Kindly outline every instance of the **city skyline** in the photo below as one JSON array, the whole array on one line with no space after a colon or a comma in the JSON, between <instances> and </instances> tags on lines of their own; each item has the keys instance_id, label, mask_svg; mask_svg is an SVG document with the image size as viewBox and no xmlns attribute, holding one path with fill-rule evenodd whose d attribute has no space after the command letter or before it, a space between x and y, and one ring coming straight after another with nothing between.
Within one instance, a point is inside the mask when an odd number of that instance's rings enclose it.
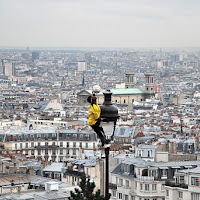
<instances>
[{"instance_id":1,"label":"city skyline","mask_svg":"<svg viewBox=\"0 0 200 200\"><path fill-rule=\"evenodd\" d=\"M200 47L200 40L198 36L200 31L197 25L200 17L198 10L200 4L197 0L191 1L179 0L166 2L155 0L148 1L144 0L127 1L115 0L102 1L96 0L97 1L85 0L84 2L79 0L73 1L57 0L59 1L50 0L38 1L12 0L8 1L0 0L0 23L1 29L0 46L28 46L33 47L37 46L50 47L111 47L115 48L120 47L126 48L145 47Z\"/></svg>"}]
</instances>

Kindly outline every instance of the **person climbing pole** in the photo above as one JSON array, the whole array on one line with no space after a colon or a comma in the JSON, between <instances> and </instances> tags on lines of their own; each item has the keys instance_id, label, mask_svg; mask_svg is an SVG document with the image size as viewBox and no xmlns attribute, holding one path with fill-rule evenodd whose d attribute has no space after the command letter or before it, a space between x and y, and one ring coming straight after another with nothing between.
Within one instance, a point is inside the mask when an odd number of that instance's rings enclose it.
<instances>
[{"instance_id":1,"label":"person climbing pole","mask_svg":"<svg viewBox=\"0 0 200 200\"><path fill-rule=\"evenodd\" d=\"M101 110L100 106L97 104L96 99L97 99L93 93L93 96L89 96L87 99L88 103L90 103L89 112L89 116L88 123L93 129L97 134L101 141L103 147L106 142L106 140L103 128L100 125L101 120L100 116Z\"/></svg>"}]
</instances>

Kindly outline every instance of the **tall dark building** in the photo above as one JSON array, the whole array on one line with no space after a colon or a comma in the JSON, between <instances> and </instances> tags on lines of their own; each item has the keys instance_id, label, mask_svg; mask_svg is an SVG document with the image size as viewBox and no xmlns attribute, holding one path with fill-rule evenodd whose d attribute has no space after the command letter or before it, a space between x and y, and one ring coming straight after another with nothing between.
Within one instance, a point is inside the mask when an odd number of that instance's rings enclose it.
<instances>
[{"instance_id":1,"label":"tall dark building","mask_svg":"<svg viewBox=\"0 0 200 200\"><path fill-rule=\"evenodd\" d=\"M32 60L36 60L39 59L39 52L35 52L37 51L33 52L32 53Z\"/></svg>"}]
</instances>

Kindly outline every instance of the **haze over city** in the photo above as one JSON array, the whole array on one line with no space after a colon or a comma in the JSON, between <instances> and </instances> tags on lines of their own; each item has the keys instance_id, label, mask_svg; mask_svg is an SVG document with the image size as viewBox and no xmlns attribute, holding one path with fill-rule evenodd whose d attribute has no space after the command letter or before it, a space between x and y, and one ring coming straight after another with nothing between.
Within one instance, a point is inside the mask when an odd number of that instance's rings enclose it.
<instances>
[{"instance_id":1,"label":"haze over city","mask_svg":"<svg viewBox=\"0 0 200 200\"><path fill-rule=\"evenodd\" d=\"M198 25L200 20L200 12L199 14L200 1L196 0L189 1L187 0L170 0L166 1L154 0L80 0L6 0L0 0L0 25L1 29L0 46L30 46L60 47L196 47L200 46L200 29Z\"/></svg>"}]
</instances>

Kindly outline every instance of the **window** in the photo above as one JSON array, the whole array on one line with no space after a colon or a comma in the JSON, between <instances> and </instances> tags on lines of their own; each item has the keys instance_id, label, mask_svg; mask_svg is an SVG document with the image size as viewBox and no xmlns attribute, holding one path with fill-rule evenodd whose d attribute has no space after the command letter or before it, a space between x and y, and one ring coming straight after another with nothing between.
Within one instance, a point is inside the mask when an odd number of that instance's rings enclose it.
<instances>
[{"instance_id":1,"label":"window","mask_svg":"<svg viewBox=\"0 0 200 200\"><path fill-rule=\"evenodd\" d=\"M60 155L63 155L63 149L60 149Z\"/></svg>"},{"instance_id":2,"label":"window","mask_svg":"<svg viewBox=\"0 0 200 200\"><path fill-rule=\"evenodd\" d=\"M145 184L145 191L149 191L149 184Z\"/></svg>"},{"instance_id":3,"label":"window","mask_svg":"<svg viewBox=\"0 0 200 200\"><path fill-rule=\"evenodd\" d=\"M38 147L40 147L40 142L38 142Z\"/></svg>"},{"instance_id":4,"label":"window","mask_svg":"<svg viewBox=\"0 0 200 200\"><path fill-rule=\"evenodd\" d=\"M28 143L26 143L26 148L28 148Z\"/></svg>"},{"instance_id":5,"label":"window","mask_svg":"<svg viewBox=\"0 0 200 200\"><path fill-rule=\"evenodd\" d=\"M15 144L15 149L17 149L17 144Z\"/></svg>"},{"instance_id":6,"label":"window","mask_svg":"<svg viewBox=\"0 0 200 200\"><path fill-rule=\"evenodd\" d=\"M191 177L191 185L200 186L200 182L199 184L200 181L200 177Z\"/></svg>"},{"instance_id":7,"label":"window","mask_svg":"<svg viewBox=\"0 0 200 200\"><path fill-rule=\"evenodd\" d=\"M180 183L184 183L184 176L180 176Z\"/></svg>"},{"instance_id":8,"label":"window","mask_svg":"<svg viewBox=\"0 0 200 200\"><path fill-rule=\"evenodd\" d=\"M86 143L86 148L88 148L88 143Z\"/></svg>"},{"instance_id":9,"label":"window","mask_svg":"<svg viewBox=\"0 0 200 200\"><path fill-rule=\"evenodd\" d=\"M119 179L119 186L123 186L123 179Z\"/></svg>"},{"instance_id":10,"label":"window","mask_svg":"<svg viewBox=\"0 0 200 200\"><path fill-rule=\"evenodd\" d=\"M45 149L45 154L48 155L48 149Z\"/></svg>"},{"instance_id":11,"label":"window","mask_svg":"<svg viewBox=\"0 0 200 200\"><path fill-rule=\"evenodd\" d=\"M124 98L124 103L126 103L126 100Z\"/></svg>"},{"instance_id":12,"label":"window","mask_svg":"<svg viewBox=\"0 0 200 200\"><path fill-rule=\"evenodd\" d=\"M165 176L167 176L167 170L165 169L162 170L162 175Z\"/></svg>"},{"instance_id":13,"label":"window","mask_svg":"<svg viewBox=\"0 0 200 200\"><path fill-rule=\"evenodd\" d=\"M155 177L156 177L156 170L152 170L152 176Z\"/></svg>"},{"instance_id":14,"label":"window","mask_svg":"<svg viewBox=\"0 0 200 200\"><path fill-rule=\"evenodd\" d=\"M179 198L181 198L182 200L183 196L183 192L179 192Z\"/></svg>"},{"instance_id":15,"label":"window","mask_svg":"<svg viewBox=\"0 0 200 200\"><path fill-rule=\"evenodd\" d=\"M34 142L31 142L31 146L33 149L34 145Z\"/></svg>"},{"instance_id":16,"label":"window","mask_svg":"<svg viewBox=\"0 0 200 200\"><path fill-rule=\"evenodd\" d=\"M31 150L31 155L34 155L34 150Z\"/></svg>"},{"instance_id":17,"label":"window","mask_svg":"<svg viewBox=\"0 0 200 200\"><path fill-rule=\"evenodd\" d=\"M23 145L21 142L20 145L20 149L24 148L22 147Z\"/></svg>"},{"instance_id":18,"label":"window","mask_svg":"<svg viewBox=\"0 0 200 200\"><path fill-rule=\"evenodd\" d=\"M76 145L76 142L73 142L73 146L75 149Z\"/></svg>"},{"instance_id":19,"label":"window","mask_svg":"<svg viewBox=\"0 0 200 200\"><path fill-rule=\"evenodd\" d=\"M81 140L83 139L83 135L81 133L79 136L80 141Z\"/></svg>"},{"instance_id":20,"label":"window","mask_svg":"<svg viewBox=\"0 0 200 200\"><path fill-rule=\"evenodd\" d=\"M63 139L63 133L59 133L59 137L61 138L58 139Z\"/></svg>"},{"instance_id":21,"label":"window","mask_svg":"<svg viewBox=\"0 0 200 200\"><path fill-rule=\"evenodd\" d=\"M67 147L69 147L69 142L67 142Z\"/></svg>"},{"instance_id":22,"label":"window","mask_svg":"<svg viewBox=\"0 0 200 200\"><path fill-rule=\"evenodd\" d=\"M45 142L45 146L48 146L48 142Z\"/></svg>"},{"instance_id":23,"label":"window","mask_svg":"<svg viewBox=\"0 0 200 200\"><path fill-rule=\"evenodd\" d=\"M191 193L191 200L199 200L200 195L198 194L200 193Z\"/></svg>"},{"instance_id":24,"label":"window","mask_svg":"<svg viewBox=\"0 0 200 200\"><path fill-rule=\"evenodd\" d=\"M144 185L140 184L140 190L143 190L143 186Z\"/></svg>"},{"instance_id":25,"label":"window","mask_svg":"<svg viewBox=\"0 0 200 200\"><path fill-rule=\"evenodd\" d=\"M76 149L73 149L73 155L76 155Z\"/></svg>"},{"instance_id":26,"label":"window","mask_svg":"<svg viewBox=\"0 0 200 200\"><path fill-rule=\"evenodd\" d=\"M151 157L151 151L147 151L147 156L150 157Z\"/></svg>"},{"instance_id":27,"label":"window","mask_svg":"<svg viewBox=\"0 0 200 200\"><path fill-rule=\"evenodd\" d=\"M82 142L81 143L80 141L79 146L82 147Z\"/></svg>"},{"instance_id":28,"label":"window","mask_svg":"<svg viewBox=\"0 0 200 200\"><path fill-rule=\"evenodd\" d=\"M41 155L41 151L42 150L38 149L38 155Z\"/></svg>"},{"instance_id":29,"label":"window","mask_svg":"<svg viewBox=\"0 0 200 200\"><path fill-rule=\"evenodd\" d=\"M114 189L112 193L113 198L116 198L116 191Z\"/></svg>"},{"instance_id":30,"label":"window","mask_svg":"<svg viewBox=\"0 0 200 200\"><path fill-rule=\"evenodd\" d=\"M68 156L69 152L69 149L66 149L66 153Z\"/></svg>"},{"instance_id":31,"label":"window","mask_svg":"<svg viewBox=\"0 0 200 200\"><path fill-rule=\"evenodd\" d=\"M156 191L157 189L157 185L156 184L152 184L152 191Z\"/></svg>"},{"instance_id":32,"label":"window","mask_svg":"<svg viewBox=\"0 0 200 200\"><path fill-rule=\"evenodd\" d=\"M138 156L141 157L142 155L142 151L140 149L138 152Z\"/></svg>"},{"instance_id":33,"label":"window","mask_svg":"<svg viewBox=\"0 0 200 200\"><path fill-rule=\"evenodd\" d=\"M128 200L128 198L129 200L128 195L124 195L124 200Z\"/></svg>"},{"instance_id":34,"label":"window","mask_svg":"<svg viewBox=\"0 0 200 200\"><path fill-rule=\"evenodd\" d=\"M116 185L118 185L118 177L116 177Z\"/></svg>"},{"instance_id":35,"label":"window","mask_svg":"<svg viewBox=\"0 0 200 200\"><path fill-rule=\"evenodd\" d=\"M56 150L54 148L52 151L53 156L54 155L56 154Z\"/></svg>"},{"instance_id":36,"label":"window","mask_svg":"<svg viewBox=\"0 0 200 200\"><path fill-rule=\"evenodd\" d=\"M161 190L165 190L165 185L163 183L161 186Z\"/></svg>"},{"instance_id":37,"label":"window","mask_svg":"<svg viewBox=\"0 0 200 200\"><path fill-rule=\"evenodd\" d=\"M74 140L75 139L77 138L77 134L73 134L72 136Z\"/></svg>"},{"instance_id":38,"label":"window","mask_svg":"<svg viewBox=\"0 0 200 200\"><path fill-rule=\"evenodd\" d=\"M135 189L137 189L137 182L135 182Z\"/></svg>"},{"instance_id":39,"label":"window","mask_svg":"<svg viewBox=\"0 0 200 200\"><path fill-rule=\"evenodd\" d=\"M135 196L131 196L131 200L135 200Z\"/></svg>"},{"instance_id":40,"label":"window","mask_svg":"<svg viewBox=\"0 0 200 200\"><path fill-rule=\"evenodd\" d=\"M122 199L122 193L118 193L118 199Z\"/></svg>"},{"instance_id":41,"label":"window","mask_svg":"<svg viewBox=\"0 0 200 200\"><path fill-rule=\"evenodd\" d=\"M166 190L166 195L168 198L169 194L169 190Z\"/></svg>"},{"instance_id":42,"label":"window","mask_svg":"<svg viewBox=\"0 0 200 200\"><path fill-rule=\"evenodd\" d=\"M126 188L129 188L129 182L130 181L126 180Z\"/></svg>"},{"instance_id":43,"label":"window","mask_svg":"<svg viewBox=\"0 0 200 200\"><path fill-rule=\"evenodd\" d=\"M63 142L60 142L60 147L63 147Z\"/></svg>"},{"instance_id":44,"label":"window","mask_svg":"<svg viewBox=\"0 0 200 200\"><path fill-rule=\"evenodd\" d=\"M96 147L94 142L93 145L93 149L97 148Z\"/></svg>"}]
</instances>

